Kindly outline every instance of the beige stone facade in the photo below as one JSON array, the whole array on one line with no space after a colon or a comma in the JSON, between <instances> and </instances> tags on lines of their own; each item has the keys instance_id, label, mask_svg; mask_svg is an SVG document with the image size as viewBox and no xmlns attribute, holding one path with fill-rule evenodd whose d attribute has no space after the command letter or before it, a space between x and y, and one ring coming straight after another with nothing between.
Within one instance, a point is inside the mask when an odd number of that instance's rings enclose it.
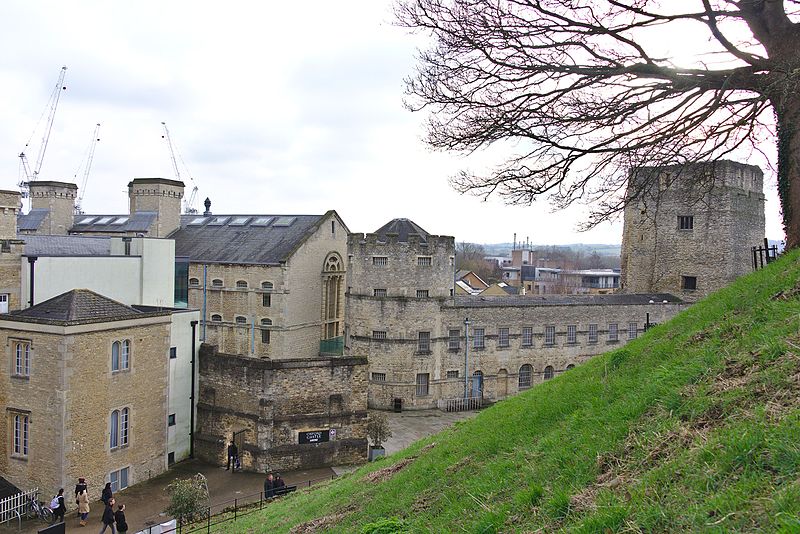
<instances>
[{"instance_id":1,"label":"beige stone facade","mask_svg":"<svg viewBox=\"0 0 800 534\"><path fill-rule=\"evenodd\" d=\"M181 202L184 192L184 186L183 182L161 178L137 178L128 183L129 195L129 213L142 212L155 212L157 216L155 224L151 228L148 235L152 237L165 237L180 227Z\"/></svg>"},{"instance_id":2,"label":"beige stone facade","mask_svg":"<svg viewBox=\"0 0 800 534\"><path fill-rule=\"evenodd\" d=\"M47 214L37 233L48 235L66 235L73 224L75 201L77 197L77 186L72 183L49 181L30 181L29 186L32 210L47 210Z\"/></svg>"},{"instance_id":3,"label":"beige stone facade","mask_svg":"<svg viewBox=\"0 0 800 534\"><path fill-rule=\"evenodd\" d=\"M46 494L52 494L60 487L68 488L80 477L85 477L89 484L91 497L96 499L103 484L127 468L127 485L137 483L157 475L166 469L166 449L168 358L170 339L170 318L168 313L153 313L138 319L78 324L56 324L20 322L7 315L0 319L0 347L6 363L5 372L0 374L0 402L5 409L0 420L0 433L3 437L0 458L0 472L20 488L38 487ZM112 372L112 343L129 340L129 364L127 369ZM122 428L118 426L116 447L111 446L111 428L112 412L120 413L127 409L127 442L123 442ZM19 343L29 347L29 368L17 373L16 347ZM27 417L27 430L21 438L17 427L17 444L15 449L15 416ZM26 438L24 449L18 441Z\"/></svg>"}]
</instances>

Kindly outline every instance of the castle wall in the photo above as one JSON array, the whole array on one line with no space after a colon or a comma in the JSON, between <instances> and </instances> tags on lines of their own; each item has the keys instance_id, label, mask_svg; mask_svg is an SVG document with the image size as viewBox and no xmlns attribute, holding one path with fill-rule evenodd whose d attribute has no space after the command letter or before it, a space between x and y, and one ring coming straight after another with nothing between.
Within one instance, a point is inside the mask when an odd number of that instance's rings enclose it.
<instances>
[{"instance_id":1,"label":"castle wall","mask_svg":"<svg viewBox=\"0 0 800 534\"><path fill-rule=\"evenodd\" d=\"M184 191L184 183L180 181L158 178L135 178L128 184L129 196L129 213L140 211L157 212L156 222L147 234L151 237L165 237L180 227L181 202Z\"/></svg>"}]
</instances>

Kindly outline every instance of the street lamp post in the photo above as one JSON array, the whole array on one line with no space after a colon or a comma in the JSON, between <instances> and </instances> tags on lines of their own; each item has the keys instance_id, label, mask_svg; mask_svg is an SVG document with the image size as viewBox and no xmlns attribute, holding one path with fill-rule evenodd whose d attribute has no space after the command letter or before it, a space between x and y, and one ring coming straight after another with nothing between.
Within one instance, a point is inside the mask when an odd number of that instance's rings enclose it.
<instances>
[{"instance_id":1,"label":"street lamp post","mask_svg":"<svg viewBox=\"0 0 800 534\"><path fill-rule=\"evenodd\" d=\"M470 322L469 318L465 318L464 322L465 330L465 359L464 382L464 398L467 399L468 397L468 382L469 378L468 367L469 340L469 330Z\"/></svg>"}]
</instances>

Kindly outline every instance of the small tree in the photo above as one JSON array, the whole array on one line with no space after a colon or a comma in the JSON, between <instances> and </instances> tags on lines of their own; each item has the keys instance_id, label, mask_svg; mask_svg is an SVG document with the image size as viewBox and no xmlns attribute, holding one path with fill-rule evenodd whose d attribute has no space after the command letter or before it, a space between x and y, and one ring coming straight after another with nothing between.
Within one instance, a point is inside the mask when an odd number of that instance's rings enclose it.
<instances>
[{"instance_id":1,"label":"small tree","mask_svg":"<svg viewBox=\"0 0 800 534\"><path fill-rule=\"evenodd\" d=\"M167 486L167 491L170 497L170 503L165 511L168 514L176 518L180 524L185 524L192 521L194 517L204 511L204 505L208 500L209 495L204 475L199 474L189 479L177 479Z\"/></svg>"},{"instance_id":2,"label":"small tree","mask_svg":"<svg viewBox=\"0 0 800 534\"><path fill-rule=\"evenodd\" d=\"M392 432L389 426L387 418L385 414L378 412L374 412L369 415L367 426L367 433L370 440L375 448L381 448L382 444L392 436Z\"/></svg>"}]
</instances>

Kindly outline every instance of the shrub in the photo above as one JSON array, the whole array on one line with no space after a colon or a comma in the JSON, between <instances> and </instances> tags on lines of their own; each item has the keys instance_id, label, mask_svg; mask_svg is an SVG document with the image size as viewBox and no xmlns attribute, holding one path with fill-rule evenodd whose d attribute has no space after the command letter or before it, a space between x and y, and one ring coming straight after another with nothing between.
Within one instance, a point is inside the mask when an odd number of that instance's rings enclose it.
<instances>
[{"instance_id":1,"label":"shrub","mask_svg":"<svg viewBox=\"0 0 800 534\"><path fill-rule=\"evenodd\" d=\"M380 412L372 412L369 416L367 426L367 434L374 447L380 448L382 444L392 436L392 433L389 427L386 415Z\"/></svg>"}]
</instances>

